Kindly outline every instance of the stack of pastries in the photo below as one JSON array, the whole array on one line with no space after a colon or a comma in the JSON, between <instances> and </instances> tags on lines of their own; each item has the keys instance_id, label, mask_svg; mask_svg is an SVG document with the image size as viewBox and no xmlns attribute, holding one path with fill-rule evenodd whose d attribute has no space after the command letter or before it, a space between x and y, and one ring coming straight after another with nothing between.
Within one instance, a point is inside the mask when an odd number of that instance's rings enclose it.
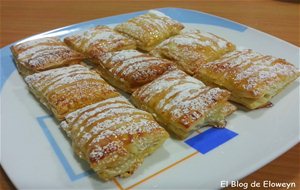
<instances>
[{"instance_id":1,"label":"stack of pastries","mask_svg":"<svg viewBox=\"0 0 300 190\"><path fill-rule=\"evenodd\" d=\"M74 151L79 157L87 161L102 180L109 180L117 176L125 177L129 176L134 172L147 156L160 147L169 136L167 131L171 132L176 138L183 139L187 137L197 128L203 126L225 127L226 122L225 118L231 114L237 109L230 101L240 104L250 109L255 109L266 106L272 97L279 93L284 87L299 77L299 71L291 64L282 59L266 56L248 49L238 51L234 44L216 35L197 30L183 31L184 25L160 12L152 9L147 13L131 19L112 28L105 26L96 26L67 37L62 41L57 38L48 37L20 43L11 47L15 62L20 73L23 77L33 95L61 122L61 127L71 139ZM135 107L125 98L114 87L131 94L131 101Z\"/></svg>"}]
</instances>

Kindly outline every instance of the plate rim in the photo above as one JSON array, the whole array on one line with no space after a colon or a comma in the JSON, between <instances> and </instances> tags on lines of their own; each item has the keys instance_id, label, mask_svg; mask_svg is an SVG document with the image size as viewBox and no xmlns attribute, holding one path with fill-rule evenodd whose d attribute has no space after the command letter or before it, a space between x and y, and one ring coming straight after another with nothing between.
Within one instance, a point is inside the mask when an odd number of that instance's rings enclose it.
<instances>
[{"instance_id":1,"label":"plate rim","mask_svg":"<svg viewBox=\"0 0 300 190\"><path fill-rule=\"evenodd\" d=\"M97 22L103 20L120 17L129 16L133 14L142 14L150 9L146 9L148 10L144 10L126 13L99 18L85 21L61 27L40 33L36 34L30 36L9 44L5 46L0 49L1 56L1 60L4 59L2 53L13 45L29 39L34 37L41 36L41 37L47 34L50 34L59 31L67 30L69 28L76 27L82 25L87 25L90 23ZM262 167L266 165L280 156L296 145L300 142L300 137L298 140L288 141L285 144L285 146L281 146L277 151L272 154L268 154L268 156L265 156L263 160L259 163L257 163L251 167L247 167L239 173L230 179L237 180L241 179L250 174L253 173ZM252 30L257 33L270 37L273 40L279 41L298 49L300 54L300 49L298 46L277 37L267 33L248 26L232 20L222 17L201 11L174 7L163 7L161 8L154 8L152 9L163 10L161 11L167 10L183 12L192 12L197 13L204 14L226 21L245 27L245 30ZM13 177L9 174L7 166L3 164L1 157L1 165L3 169L7 176L13 184L14 186L18 188L17 182L13 180L12 181ZM8 75L4 77L7 77L3 79L3 74L0 80L2 84L0 87L0 96L2 101L2 91L6 81L10 78L11 74L17 69L15 69ZM2 60L0 65L1 71L2 75L5 66ZM0 130L3 127L1 123L0 124L1 125ZM0 120L1 118L1 111L0 113ZM1 100L0 102L0 108L1 106ZM188 21L184 23L189 23ZM15 65L12 66L15 67ZM2 148L2 142L1 145ZM113 24L115 23L110 23ZM1 130L0 133L1 135Z\"/></svg>"}]
</instances>

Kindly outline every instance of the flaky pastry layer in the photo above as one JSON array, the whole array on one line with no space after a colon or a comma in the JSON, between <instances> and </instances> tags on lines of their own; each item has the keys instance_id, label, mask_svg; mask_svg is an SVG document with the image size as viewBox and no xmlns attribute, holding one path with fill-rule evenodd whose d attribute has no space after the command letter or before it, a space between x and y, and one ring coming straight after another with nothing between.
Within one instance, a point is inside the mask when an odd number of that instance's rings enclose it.
<instances>
[{"instance_id":1,"label":"flaky pastry layer","mask_svg":"<svg viewBox=\"0 0 300 190\"><path fill-rule=\"evenodd\" d=\"M42 104L52 111L54 115L58 120L62 120L66 114L75 111L75 110L94 103L112 97L119 96L119 93L113 88L106 83L97 73L82 65L72 65L74 66L65 67L42 72L27 76L25 80L29 87L31 91Z\"/></svg>"},{"instance_id":2,"label":"flaky pastry layer","mask_svg":"<svg viewBox=\"0 0 300 190\"><path fill-rule=\"evenodd\" d=\"M42 38L28 41L20 43L11 47L11 50L13 54L15 62L19 72L22 76L26 76L35 73L55 68L62 67L75 64L79 64L84 58L82 54L75 51L71 49L65 44L57 38L53 37L45 37L47 38Z\"/></svg>"},{"instance_id":3,"label":"flaky pastry layer","mask_svg":"<svg viewBox=\"0 0 300 190\"><path fill-rule=\"evenodd\" d=\"M88 162L93 170L98 174L101 179L108 180L116 176L127 177L131 175L142 163L145 157L149 155L162 145L164 141L168 138L168 133L156 123L151 114L137 109L123 97L119 96L114 98L111 98L83 108L69 114L65 117L65 121L61 123L61 127L65 130L71 139L74 150L80 157Z\"/></svg>"},{"instance_id":4,"label":"flaky pastry layer","mask_svg":"<svg viewBox=\"0 0 300 190\"><path fill-rule=\"evenodd\" d=\"M135 41L131 39L120 34L107 26L95 26L97 27L90 28L81 32L65 38L64 41L69 46L77 51L84 53L87 57L91 59L94 57L100 56L105 53L110 52L118 51L128 49L135 49L136 45Z\"/></svg>"},{"instance_id":5,"label":"flaky pastry layer","mask_svg":"<svg viewBox=\"0 0 300 190\"><path fill-rule=\"evenodd\" d=\"M132 95L133 103L138 107L152 113L157 120L164 126L171 131L178 137L182 139L186 137L199 126L210 125L218 127L224 127L225 123L225 117L234 112L236 108L227 101L230 95L228 91L217 88L212 88L204 85L201 81L189 76L182 71L178 70L174 70L166 73L150 83L136 90Z\"/></svg>"},{"instance_id":6,"label":"flaky pastry layer","mask_svg":"<svg viewBox=\"0 0 300 190\"><path fill-rule=\"evenodd\" d=\"M164 41L153 49L151 52L153 55L164 58L169 59L175 62L179 68L189 74L193 75L197 69L200 65L217 59L226 53L234 50L235 46L231 43L220 37L213 34L204 32L197 30L191 30L189 31L185 31Z\"/></svg>"},{"instance_id":7,"label":"flaky pastry layer","mask_svg":"<svg viewBox=\"0 0 300 190\"><path fill-rule=\"evenodd\" d=\"M98 70L101 74L101 76L107 80L112 85L129 93L131 93L137 88L154 80L167 71L175 68L175 64L167 60L159 58L133 50L123 50L118 52L108 53L103 56L98 58Z\"/></svg>"},{"instance_id":8,"label":"flaky pastry layer","mask_svg":"<svg viewBox=\"0 0 300 190\"><path fill-rule=\"evenodd\" d=\"M184 27L182 24L172 19L164 14L156 10L152 10L147 13L139 16L138 16L116 26L115 30L128 36L135 40L139 49L141 49L145 51L149 51L153 49L153 47L160 43L162 41L170 37L179 33Z\"/></svg>"},{"instance_id":9,"label":"flaky pastry layer","mask_svg":"<svg viewBox=\"0 0 300 190\"><path fill-rule=\"evenodd\" d=\"M201 80L207 84L210 84L224 88L228 90L232 93L231 100L232 100L245 106L250 109L254 109L262 107L268 103L272 97L279 93L282 90L290 83L299 77L300 73L295 66L282 59L279 59L272 56L260 54L249 49L241 50L232 52L223 56L221 59L199 66L195 77Z\"/></svg>"}]
</instances>

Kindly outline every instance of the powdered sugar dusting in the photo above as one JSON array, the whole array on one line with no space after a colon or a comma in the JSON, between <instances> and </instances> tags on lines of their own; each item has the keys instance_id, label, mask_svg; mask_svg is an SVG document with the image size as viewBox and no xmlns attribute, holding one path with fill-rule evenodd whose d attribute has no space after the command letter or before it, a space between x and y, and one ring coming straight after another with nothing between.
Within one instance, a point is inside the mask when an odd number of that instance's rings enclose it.
<instances>
[{"instance_id":1,"label":"powdered sugar dusting","mask_svg":"<svg viewBox=\"0 0 300 190\"><path fill-rule=\"evenodd\" d=\"M209 33L201 32L198 30L193 30L195 31L183 32L182 34L172 37L165 41L160 44L157 48L163 48L163 47L168 45L169 44L175 44L171 47L173 48L179 46L183 45L187 46L196 47L209 47L216 51L227 48L227 41L221 38Z\"/></svg>"},{"instance_id":2,"label":"powdered sugar dusting","mask_svg":"<svg viewBox=\"0 0 300 190\"><path fill-rule=\"evenodd\" d=\"M54 83L52 84L55 85L48 90L53 90L54 88L68 83L85 79L96 79L102 81L104 81L100 76L95 73L91 72L90 72L88 68L80 65L74 65L72 66L55 69L33 74L26 77L25 80L29 85L33 85L40 90L48 86L48 84ZM55 86L56 83L59 86Z\"/></svg>"},{"instance_id":3,"label":"powdered sugar dusting","mask_svg":"<svg viewBox=\"0 0 300 190\"><path fill-rule=\"evenodd\" d=\"M57 77L60 76L67 75L65 74L76 72L85 72L89 70L88 68L80 65L72 65L72 66L55 69L50 70L41 72L42 73L36 73L32 75L27 76L25 79L25 80L27 83L36 85L37 87L41 86L45 86L49 84L49 80L52 80Z\"/></svg>"},{"instance_id":4,"label":"powdered sugar dusting","mask_svg":"<svg viewBox=\"0 0 300 190\"><path fill-rule=\"evenodd\" d=\"M102 98L102 96L99 92L99 89L101 89L103 93L112 96L117 93L114 88L110 86L95 72L90 71L88 68L81 65L73 65L73 66L58 68L60 69L54 69L30 75L25 78L26 83L33 89L39 93L41 97L46 98L49 103L50 101L49 109L53 109L57 110L62 114L67 113L66 108L68 106L70 110L71 108L85 103L88 104L87 100L96 101L97 98Z\"/></svg>"},{"instance_id":5,"label":"powdered sugar dusting","mask_svg":"<svg viewBox=\"0 0 300 190\"><path fill-rule=\"evenodd\" d=\"M124 60L120 66L118 66L118 67L115 71L115 73L116 75L122 71L123 71L124 68L129 66L130 65L131 65L135 64L139 62L146 62L148 60L153 59L150 57L135 57L137 58L133 58L125 60Z\"/></svg>"},{"instance_id":6,"label":"powdered sugar dusting","mask_svg":"<svg viewBox=\"0 0 300 190\"><path fill-rule=\"evenodd\" d=\"M214 88L209 90L208 89L208 86L207 88L197 89L197 88L193 90L192 89L181 92L167 104L164 108L165 111L170 111L172 116L176 118L179 118L190 113L191 112L196 112L199 114L198 116L194 116L195 120L200 119L198 118L206 112L211 108L209 106L217 102L216 100L217 100L220 95L220 94L224 91L218 88ZM200 93L207 90L209 92L202 93ZM191 95L195 97L190 99ZM198 93L200 95L195 95Z\"/></svg>"},{"instance_id":7,"label":"powdered sugar dusting","mask_svg":"<svg viewBox=\"0 0 300 190\"><path fill-rule=\"evenodd\" d=\"M72 64L78 62L83 59L82 55L74 51L67 46L57 38L43 38L22 43L13 47L14 52L13 52L18 64L23 66L30 72L36 72L46 70L49 68L52 68L62 66L65 64L72 63ZM72 62L75 60L77 62Z\"/></svg>"},{"instance_id":8,"label":"powdered sugar dusting","mask_svg":"<svg viewBox=\"0 0 300 190\"><path fill-rule=\"evenodd\" d=\"M68 114L66 122L61 124L62 127L68 130L73 142L80 149L85 150L87 146L91 148L88 148L87 156L91 162L96 162L120 149L124 148L124 143L131 139L130 136L142 133L150 133L154 130L160 128L160 127L152 118L150 114L135 108L122 97L118 97L116 98L108 99L81 109L69 114ZM67 125L71 125L71 127L66 127ZM106 140L110 138L110 142Z\"/></svg>"},{"instance_id":9,"label":"powdered sugar dusting","mask_svg":"<svg viewBox=\"0 0 300 190\"><path fill-rule=\"evenodd\" d=\"M154 59L154 60L150 58L148 59L145 58L141 60L143 61L137 64L132 64L130 65L122 71L122 75L129 75L135 72L144 70L148 68L149 70L149 72L151 72L150 67L152 65L158 65L163 62L157 59Z\"/></svg>"},{"instance_id":10,"label":"powdered sugar dusting","mask_svg":"<svg viewBox=\"0 0 300 190\"><path fill-rule=\"evenodd\" d=\"M127 123L115 129L111 130L108 129L103 131L99 134L92 140L90 144L95 144L99 142L101 140L106 138L110 136L121 136L126 134L127 135L133 135L139 133L148 133L152 131L154 129L158 128L158 126L155 122L143 119L130 123ZM143 127L146 126L148 127Z\"/></svg>"},{"instance_id":11,"label":"powdered sugar dusting","mask_svg":"<svg viewBox=\"0 0 300 190\"><path fill-rule=\"evenodd\" d=\"M134 47L134 41L116 32L112 29L106 26L98 26L96 27L87 29L87 30L76 34L70 37L68 37L69 41L77 48L81 50L81 51L85 53L89 53L88 50L89 52L91 46L97 46L97 49L106 52L108 52L115 47L120 46L129 45L133 45Z\"/></svg>"},{"instance_id":12,"label":"powdered sugar dusting","mask_svg":"<svg viewBox=\"0 0 300 190\"><path fill-rule=\"evenodd\" d=\"M93 79L98 80L102 80L102 78L98 75L93 74L95 73L77 73L79 74L74 74L70 76L66 76L61 78L61 79L57 81L52 83L51 85L47 87L47 91L44 93L46 94L59 87L64 85L80 81L80 80Z\"/></svg>"},{"instance_id":13,"label":"powdered sugar dusting","mask_svg":"<svg viewBox=\"0 0 300 190\"><path fill-rule=\"evenodd\" d=\"M148 13L153 14L160 17L164 17L171 18L169 17L163 13L159 11L155 10L149 10Z\"/></svg>"},{"instance_id":14,"label":"powdered sugar dusting","mask_svg":"<svg viewBox=\"0 0 300 190\"><path fill-rule=\"evenodd\" d=\"M122 116L112 119L114 120L108 119L110 120L105 120L101 121L101 120L96 124L98 125L93 126L91 130L88 131L87 129L81 133L83 133L83 134L80 139L80 136L79 138L79 143L78 143L80 147L85 146L88 141L94 136L104 131L105 132L106 130L117 126L124 125L129 122L136 122L133 120L135 120L141 117L141 115L133 115L130 117L127 115L120 115ZM112 132L111 134L113 134ZM77 136L79 136L78 134Z\"/></svg>"},{"instance_id":15,"label":"powdered sugar dusting","mask_svg":"<svg viewBox=\"0 0 300 190\"><path fill-rule=\"evenodd\" d=\"M46 37L48 38L42 38L34 40L27 41L16 45L14 46L19 50L24 50L30 47L35 46L39 44L44 44L59 43L60 41L56 38L50 38Z\"/></svg>"},{"instance_id":16,"label":"powdered sugar dusting","mask_svg":"<svg viewBox=\"0 0 300 190\"><path fill-rule=\"evenodd\" d=\"M163 73L171 68L172 62L146 54L142 54L136 50L122 50L124 51L120 51L109 53L109 55L105 54L101 59L103 67L115 77L119 80L128 82L129 85L137 83L141 81L145 81L145 83L151 82L155 76L156 78Z\"/></svg>"},{"instance_id":17,"label":"powdered sugar dusting","mask_svg":"<svg viewBox=\"0 0 300 190\"><path fill-rule=\"evenodd\" d=\"M217 43L218 47L222 49L226 48L227 46L228 41L227 43L227 41L213 34L205 32L200 32L199 30L199 34L202 36L206 37L210 39L214 42Z\"/></svg>"},{"instance_id":18,"label":"powdered sugar dusting","mask_svg":"<svg viewBox=\"0 0 300 190\"><path fill-rule=\"evenodd\" d=\"M242 84L243 90L252 92L254 95L259 96L266 92L282 79L281 78L295 75L298 71L294 66L288 63L284 60L280 59L270 56L266 56L248 49L243 49L236 51L232 52L224 56L220 59L216 61L208 63L203 65L203 69L212 69L223 74L223 80L227 80L229 83L238 84Z\"/></svg>"},{"instance_id":19,"label":"powdered sugar dusting","mask_svg":"<svg viewBox=\"0 0 300 190\"><path fill-rule=\"evenodd\" d=\"M139 99L142 104L151 105L153 110L153 105L155 105L156 114L164 114L169 113L172 117L172 119L178 120L184 125L188 126L192 123L205 115L209 111L212 109L212 105L217 104L218 100L224 98L225 101L229 96L222 96L227 91L217 88L211 88L206 86L200 81L194 78L189 76L182 71L178 70L174 70L165 74L151 83L144 86L135 92L133 93L133 97Z\"/></svg>"},{"instance_id":20,"label":"powdered sugar dusting","mask_svg":"<svg viewBox=\"0 0 300 190\"><path fill-rule=\"evenodd\" d=\"M131 22L127 22L126 25L126 27L128 27L131 31L130 30L131 34L132 35L139 39L142 39L144 31L145 30L141 27L143 26L138 25L135 23ZM119 28L124 27L122 26L126 24L120 24L120 26L119 24L116 28L116 30L121 32L123 31Z\"/></svg>"},{"instance_id":21,"label":"powdered sugar dusting","mask_svg":"<svg viewBox=\"0 0 300 190\"><path fill-rule=\"evenodd\" d=\"M122 61L138 56L142 55L142 53L138 51L134 50L124 50L117 52L112 56L110 61L113 62L118 62Z\"/></svg>"},{"instance_id":22,"label":"powdered sugar dusting","mask_svg":"<svg viewBox=\"0 0 300 190\"><path fill-rule=\"evenodd\" d=\"M248 91L253 91L254 95L258 95L264 91L268 91L269 88L279 81L281 77L286 76L294 76L297 72L296 68L290 64L282 64L282 60L276 59L275 57L259 55L251 50L247 50L249 59L244 64L244 66L236 76L235 78L235 82L238 83L242 81L245 81L243 85L244 89ZM259 88L263 91L257 91L257 85L260 85L262 84L266 85ZM253 54L258 55L257 57L251 56Z\"/></svg>"},{"instance_id":23,"label":"powdered sugar dusting","mask_svg":"<svg viewBox=\"0 0 300 190\"><path fill-rule=\"evenodd\" d=\"M171 41L169 42L174 43L180 45L198 46L200 45L201 46L212 46L212 43L211 42L207 40L208 41L201 41L201 40L189 37L177 37L169 40Z\"/></svg>"},{"instance_id":24,"label":"powdered sugar dusting","mask_svg":"<svg viewBox=\"0 0 300 190\"><path fill-rule=\"evenodd\" d=\"M40 55L41 54L48 54L52 52L53 50L60 49L65 49L68 47L60 45L55 46L43 45L38 45L40 46L35 46L31 48L29 48L19 54L17 58L19 59L23 59L29 56L33 56L34 55L36 57Z\"/></svg>"},{"instance_id":25,"label":"powdered sugar dusting","mask_svg":"<svg viewBox=\"0 0 300 190\"><path fill-rule=\"evenodd\" d=\"M97 162L103 158L106 155L110 154L110 153L115 151L122 147L123 147L123 143L120 141L113 141L108 144L102 147L98 145L89 153L89 157L91 161Z\"/></svg>"},{"instance_id":26,"label":"powdered sugar dusting","mask_svg":"<svg viewBox=\"0 0 300 190\"><path fill-rule=\"evenodd\" d=\"M179 32L184 26L180 23L174 20L160 12L155 10L152 10L147 13L133 18L124 23L119 24L115 28L115 30L128 35L137 40L137 43L139 47L148 51L152 48L158 43L172 35L178 34Z\"/></svg>"},{"instance_id":27,"label":"powdered sugar dusting","mask_svg":"<svg viewBox=\"0 0 300 190\"><path fill-rule=\"evenodd\" d=\"M98 113L96 116L89 119L88 118L87 125L90 125L99 120L103 119L107 117L113 116L117 114L132 114L136 112L138 112L140 111L134 108L122 107L116 107L118 108L110 109L106 112Z\"/></svg>"},{"instance_id":28,"label":"powdered sugar dusting","mask_svg":"<svg viewBox=\"0 0 300 190\"><path fill-rule=\"evenodd\" d=\"M141 88L141 90L137 91L139 97L143 98L143 99L146 103L148 102L154 97L164 91L168 90L170 87L178 85L183 86L180 84L196 84L199 86L197 87L204 86L202 82L192 77L186 75L183 71L178 70L175 70L168 72L158 78L150 83Z\"/></svg>"},{"instance_id":29,"label":"powdered sugar dusting","mask_svg":"<svg viewBox=\"0 0 300 190\"><path fill-rule=\"evenodd\" d=\"M85 121L87 121L86 127L97 121L105 118L103 114L106 113L106 110L113 110L120 109L133 108L131 105L127 105L123 103L115 103L113 104L107 104L103 106L97 108L91 111L87 112L86 112L78 118L76 122L72 124L74 128L75 128L81 125ZM79 132L82 132L83 130L82 128ZM110 111L109 114L111 113ZM77 134L80 135L79 133ZM111 116L113 116L112 114Z\"/></svg>"},{"instance_id":30,"label":"powdered sugar dusting","mask_svg":"<svg viewBox=\"0 0 300 190\"><path fill-rule=\"evenodd\" d=\"M97 43L99 43L99 41L109 41L120 40L125 39L125 37L112 31L104 31L100 33L98 33L92 37L91 38L87 38L86 37L87 41L83 47L85 49L89 48L88 47Z\"/></svg>"},{"instance_id":31,"label":"powdered sugar dusting","mask_svg":"<svg viewBox=\"0 0 300 190\"><path fill-rule=\"evenodd\" d=\"M53 78L49 78L45 77L45 80L47 81L43 82L39 81L35 86L38 91L42 91L46 94L45 95L53 90L58 88L64 85L74 83L72 82L77 82L81 80L90 79L101 80L103 79L93 73L85 73L81 72L77 71L79 72L73 72L73 73L60 76Z\"/></svg>"},{"instance_id":32,"label":"powdered sugar dusting","mask_svg":"<svg viewBox=\"0 0 300 190\"><path fill-rule=\"evenodd\" d=\"M67 125L69 124L65 121L64 121L60 123L60 127L66 132L69 137L70 135L70 127L71 129L70 125Z\"/></svg>"},{"instance_id":33,"label":"powdered sugar dusting","mask_svg":"<svg viewBox=\"0 0 300 190\"><path fill-rule=\"evenodd\" d=\"M270 76L267 75L270 65L277 59L273 58L263 60L259 59L260 60L256 61L251 60L251 56L250 58L244 60L244 65L250 65L249 67L238 74L236 76L235 80L239 80L238 81L248 78L253 75L255 75L261 71L264 73L264 77L262 78L266 78L271 77L272 74L274 78L275 74L276 76L276 73L270 73ZM262 56L259 57L262 58ZM276 69L276 64L275 67Z\"/></svg>"},{"instance_id":34,"label":"powdered sugar dusting","mask_svg":"<svg viewBox=\"0 0 300 190\"><path fill-rule=\"evenodd\" d=\"M184 83L182 84L178 84L180 85L173 86L172 90L168 91L170 92L166 94L164 98L162 98L157 107L158 109L162 109L163 107L166 103L166 101L170 100L171 97L183 91L188 91L190 89L195 89L199 88L199 84L191 83Z\"/></svg>"},{"instance_id":35,"label":"powdered sugar dusting","mask_svg":"<svg viewBox=\"0 0 300 190\"><path fill-rule=\"evenodd\" d=\"M183 32L164 41L154 48L151 52L152 55L159 57L163 57L174 61L182 69L191 75L195 74L195 73L199 66L209 61L218 59L218 58L226 53L231 51L234 49L234 45L227 41L219 37L209 33L201 32L198 29L193 31Z\"/></svg>"},{"instance_id":36,"label":"powdered sugar dusting","mask_svg":"<svg viewBox=\"0 0 300 190\"><path fill-rule=\"evenodd\" d=\"M26 77L25 76L25 81L30 84L31 84L35 83L44 78L44 80L46 80L45 78L54 78L60 75L62 75L71 72L75 70L82 70L86 71L87 69L87 68L80 65L73 65L71 66L62 68L54 69L33 74L34 75L30 75Z\"/></svg>"},{"instance_id":37,"label":"powdered sugar dusting","mask_svg":"<svg viewBox=\"0 0 300 190\"><path fill-rule=\"evenodd\" d=\"M155 80L151 83L147 85L139 91L136 92L140 95L137 95L143 98L145 102L149 102L155 95L156 94L160 93L165 90L169 87L173 85L178 84L180 81L180 79L176 80L177 79L169 81L165 80L157 80L159 79Z\"/></svg>"},{"instance_id":38,"label":"powdered sugar dusting","mask_svg":"<svg viewBox=\"0 0 300 190\"><path fill-rule=\"evenodd\" d=\"M131 105L128 101L128 100L121 96L117 96L117 97L107 99L103 101L93 104L77 110L71 113L70 113L66 116L66 120L70 123L73 123L75 119L79 119L76 117L78 117L85 113L88 114L89 114L88 110L90 110L96 108L101 105L104 105L117 102L123 102L125 104Z\"/></svg>"}]
</instances>

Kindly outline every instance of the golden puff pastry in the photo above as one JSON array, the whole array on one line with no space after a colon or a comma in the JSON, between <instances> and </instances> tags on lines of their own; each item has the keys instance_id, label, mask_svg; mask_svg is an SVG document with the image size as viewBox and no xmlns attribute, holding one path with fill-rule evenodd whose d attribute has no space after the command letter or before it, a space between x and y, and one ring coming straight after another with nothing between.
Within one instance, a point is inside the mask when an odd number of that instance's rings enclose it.
<instances>
[{"instance_id":1,"label":"golden puff pastry","mask_svg":"<svg viewBox=\"0 0 300 190\"><path fill-rule=\"evenodd\" d=\"M26 76L34 73L50 69L66 66L74 64L78 64L84 59L83 55L71 49L65 44L57 38L53 37L44 38L28 41L12 46L11 48L18 70L22 76Z\"/></svg>"},{"instance_id":2,"label":"golden puff pastry","mask_svg":"<svg viewBox=\"0 0 300 190\"><path fill-rule=\"evenodd\" d=\"M200 65L217 59L226 53L235 50L235 46L231 43L222 38L210 33L202 32L198 30L190 30L192 31L187 31L175 36L168 39L164 41L155 48L151 53L156 56L166 58L171 60L177 63L178 67L189 74L193 75L197 69Z\"/></svg>"},{"instance_id":3,"label":"golden puff pastry","mask_svg":"<svg viewBox=\"0 0 300 190\"><path fill-rule=\"evenodd\" d=\"M167 71L175 68L175 66L172 62L165 59L157 58L148 54L144 54L135 50L123 50L118 52L108 53L103 56L98 58L99 62L98 70L101 74L101 76L114 86L127 92L131 93L137 88L145 84L150 82L158 77Z\"/></svg>"},{"instance_id":4,"label":"golden puff pastry","mask_svg":"<svg viewBox=\"0 0 300 190\"><path fill-rule=\"evenodd\" d=\"M150 51L155 46L164 40L170 37L179 33L184 27L181 23L172 19L164 14L158 11L154 10L150 10L149 12L143 15L138 16L116 26L115 30L128 36L136 40L138 48L146 51Z\"/></svg>"},{"instance_id":5,"label":"golden puff pastry","mask_svg":"<svg viewBox=\"0 0 300 190\"><path fill-rule=\"evenodd\" d=\"M168 137L168 133L156 123L151 114L137 109L123 97L119 96L113 98L107 99L80 109L67 115L61 125L71 139L74 150L80 157L88 162L93 170L98 174L101 179L108 180L116 176L125 177L132 175L135 170L141 165L145 157L149 155L162 145Z\"/></svg>"},{"instance_id":6,"label":"golden puff pastry","mask_svg":"<svg viewBox=\"0 0 300 190\"><path fill-rule=\"evenodd\" d=\"M82 65L71 65L73 66L59 68L41 72L30 75L25 78L26 83L28 84L31 91L41 103L54 113L55 117L59 120L63 119L65 115L78 109L83 107L108 98L114 97L120 94L112 87L107 84L97 73Z\"/></svg>"},{"instance_id":7,"label":"golden puff pastry","mask_svg":"<svg viewBox=\"0 0 300 190\"><path fill-rule=\"evenodd\" d=\"M249 49L245 49L247 50L235 51L225 55L219 60L200 65L195 77L201 80L207 84L214 85L224 88L232 92L230 99L245 106L250 109L256 109L268 105L271 98L277 94L286 86L298 77L299 77L299 71L291 64L282 59L278 59L274 57L260 54Z\"/></svg>"},{"instance_id":8,"label":"golden puff pastry","mask_svg":"<svg viewBox=\"0 0 300 190\"><path fill-rule=\"evenodd\" d=\"M65 38L64 41L69 46L77 51L84 53L88 58L98 57L105 53L109 52L118 51L126 49L136 49L136 45L135 41L127 37L123 36L107 26L95 26L97 27L91 28L76 34Z\"/></svg>"},{"instance_id":9,"label":"golden puff pastry","mask_svg":"<svg viewBox=\"0 0 300 190\"><path fill-rule=\"evenodd\" d=\"M230 95L228 91L217 88L214 88L206 86L200 81L194 78L189 76L181 70L175 69L177 70L170 71L148 84L136 90L132 95L132 102L138 107L152 113L159 123L167 129L175 134L178 138L183 139L187 137L191 131L195 130L197 125L199 128L200 126L209 125L217 127L224 127L226 123L225 118L237 109L227 101Z\"/></svg>"}]
</instances>

